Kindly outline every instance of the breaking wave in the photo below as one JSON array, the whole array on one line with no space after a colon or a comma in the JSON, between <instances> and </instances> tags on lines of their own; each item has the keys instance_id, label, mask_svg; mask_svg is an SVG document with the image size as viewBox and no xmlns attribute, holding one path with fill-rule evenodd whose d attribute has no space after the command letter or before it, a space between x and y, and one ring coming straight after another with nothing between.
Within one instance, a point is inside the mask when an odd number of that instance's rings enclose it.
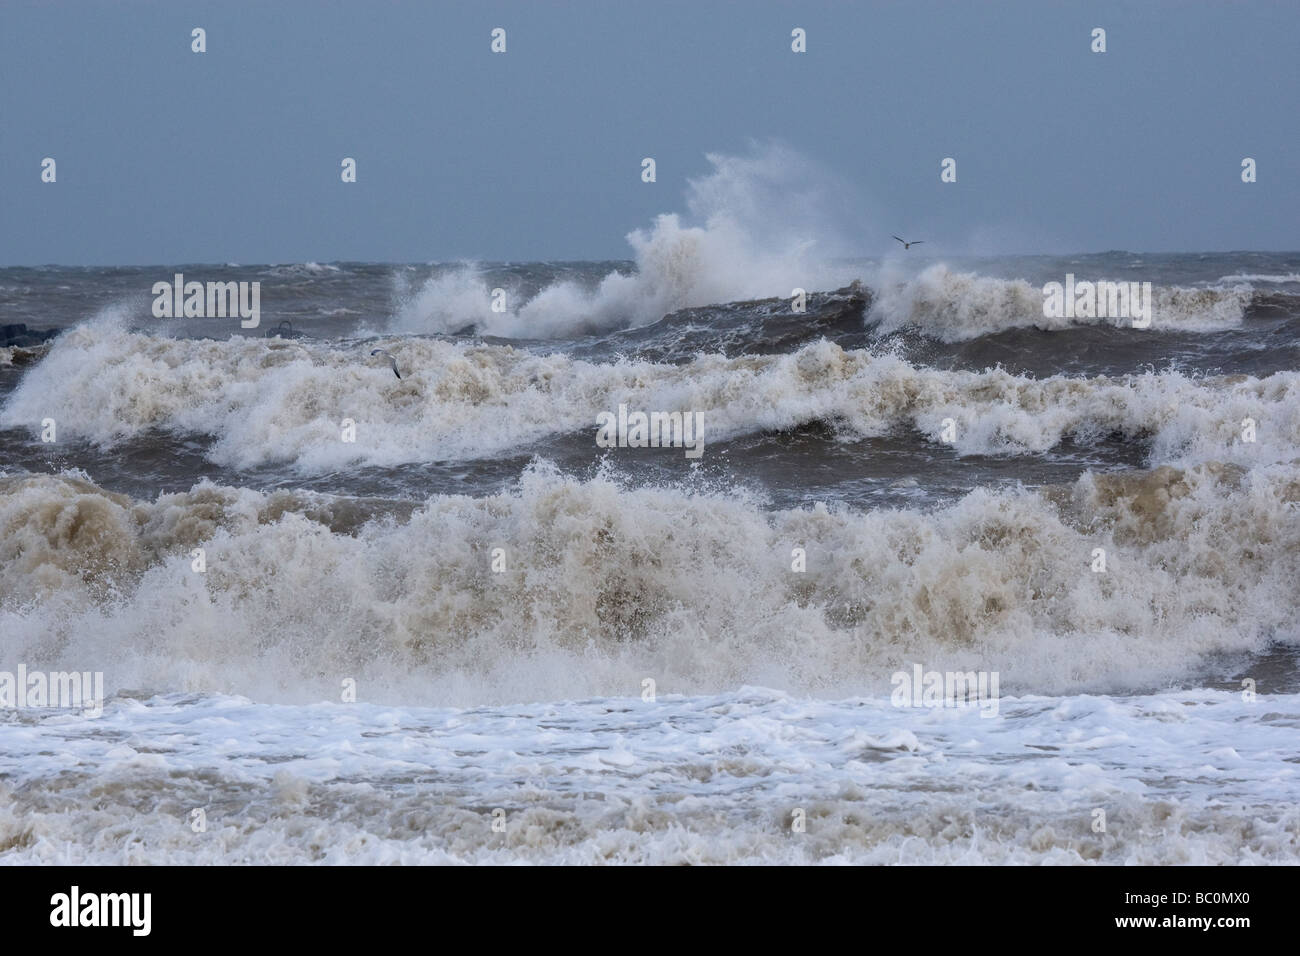
<instances>
[{"instance_id":1,"label":"breaking wave","mask_svg":"<svg viewBox=\"0 0 1300 956\"><path fill-rule=\"evenodd\" d=\"M612 271L594 286L574 280L559 280L527 298L517 289L504 289L506 310L493 312L493 288L474 264L436 273L417 290L402 296L397 311L384 330L397 333L448 333L470 328L479 333L501 337L542 339L588 334L645 325L677 309L745 299L790 295L796 286L808 290L834 288L854 277L849 267L828 265L830 257L845 254L849 246L841 239L844 195L851 188L829 172L787 147L772 144L757 146L749 157L708 154L711 173L688 182L686 218L674 213L657 216L650 230L637 229L626 236L635 257L635 273Z\"/></svg>"},{"instance_id":2,"label":"breaking wave","mask_svg":"<svg viewBox=\"0 0 1300 956\"><path fill-rule=\"evenodd\" d=\"M869 318L880 322L880 330L886 332L912 327L931 337L948 342L964 341L1014 328L1060 330L1083 324L1106 324L1129 327L1131 318L1098 317L1045 317L1043 288L1020 279L1010 280L951 270L948 266L936 263L910 279L879 282ZM1151 331L1212 332L1240 327L1256 297L1254 291L1246 287L1227 289L1188 288L1153 285L1151 292ZM1099 281L1104 277L1080 276L1078 280Z\"/></svg>"},{"instance_id":3,"label":"breaking wave","mask_svg":"<svg viewBox=\"0 0 1300 956\"><path fill-rule=\"evenodd\" d=\"M551 436L595 432L595 413L626 403L630 408L701 411L708 442L824 421L848 438L879 437L899 428L938 442L950 418L960 455L1046 452L1067 438L1087 444L1114 434L1150 442L1152 465L1227 460L1248 464L1287 461L1300 455L1300 372L1198 378L1175 371L1117 376L1030 378L995 369L982 372L931 369L896 357L819 341L785 354L730 357L704 354L681 366L622 360L602 364L501 346L424 339L384 341L405 374L397 381L386 365L367 359L368 347L248 339L182 340L146 335L105 323L81 326L61 336L41 363L30 369L0 411L0 426L38 431L42 419L55 418L61 436L105 448L159 430L213 439L206 455L217 464L242 469L282 463L312 474L358 464L389 466L413 462L477 459L520 450ZM340 441L343 419L356 422L356 442ZM1243 422L1255 421L1259 441L1242 441Z\"/></svg>"},{"instance_id":4,"label":"breaking wave","mask_svg":"<svg viewBox=\"0 0 1300 956\"><path fill-rule=\"evenodd\" d=\"M145 502L110 493L73 474L0 478L0 620L8 654L33 666L95 665L114 689L220 691L278 701L335 696L341 678L365 679L369 698L441 705L639 693L641 679L653 676L663 693L709 693L743 683L830 695L887 694L890 672L915 659L939 669L998 669L1006 693L1148 688L1189 674L1207 655L1261 650L1269 641L1295 641L1300 600L1300 468L1205 465L1121 475L1086 475L1070 486L974 492L941 511L764 510L740 492L692 494L660 488L630 488L605 478L580 481L535 465L510 493L485 497L435 496L405 516L326 496L201 485ZM1108 574L1090 572L1094 547L1108 550ZM791 571L795 547L806 549L807 571ZM192 550L206 552L206 572L192 571Z\"/></svg>"}]
</instances>

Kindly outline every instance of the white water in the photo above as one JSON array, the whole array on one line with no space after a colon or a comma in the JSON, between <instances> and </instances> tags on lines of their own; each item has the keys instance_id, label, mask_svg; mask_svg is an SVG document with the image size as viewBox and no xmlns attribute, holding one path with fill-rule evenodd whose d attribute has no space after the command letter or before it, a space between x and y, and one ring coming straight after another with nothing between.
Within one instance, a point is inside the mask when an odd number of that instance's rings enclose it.
<instances>
[{"instance_id":1,"label":"white water","mask_svg":"<svg viewBox=\"0 0 1300 956\"><path fill-rule=\"evenodd\" d=\"M704 412L707 442L817 421L832 422L854 435L868 438L906 427L938 442L947 418L956 424L955 448L963 455L1044 452L1068 437L1086 444L1114 432L1151 442L1153 464L1187 464L1217 460L1249 464L1289 461L1300 455L1300 373L1284 372L1265 377L1194 378L1175 372L1110 377L1033 379L997 370L978 372L935 370L864 350L848 351L823 340L786 355L727 358L706 354L681 367L638 361L594 363L557 355L541 356L503 346L479 346L424 339L383 341L404 373L400 381L365 349L301 343L266 344L258 339L177 340L130 332L107 320L64 334L0 409L0 426L39 432L43 419L54 418L64 439L84 439L106 448L154 429L213 437L212 461L240 468L279 463L313 474L354 466L492 457L516 452L546 438L590 431L594 440L596 411L630 408ZM1242 421L1255 420L1258 441L1242 442ZM355 442L342 441L343 419L357 422Z\"/></svg>"},{"instance_id":2,"label":"white water","mask_svg":"<svg viewBox=\"0 0 1300 956\"><path fill-rule=\"evenodd\" d=\"M468 705L636 693L644 676L684 693L719 693L743 683L832 697L889 692L889 674L915 661L937 670L998 670L1007 693L1127 692L1197 678L1212 655L1258 653L1273 640L1296 642L1300 611L1300 475L1294 466L1203 468L1128 476L1085 476L1072 486L1047 491L977 491L938 511L812 509L771 512L735 493L697 494L566 478L542 467L526 474L517 492L486 497L434 496L406 522L350 520L338 498L199 486L191 492L138 503L73 477L0 479L0 622L7 658L52 670L103 670L108 690L228 692L264 701L303 702L330 695L345 677L363 681L368 699L404 704ZM1091 571L1095 547L1107 551L1107 573ZM206 572L191 570L191 550L205 548ZM807 571L791 570L795 547L807 553ZM498 547L506 570L490 570Z\"/></svg>"},{"instance_id":3,"label":"white water","mask_svg":"<svg viewBox=\"0 0 1300 956\"><path fill-rule=\"evenodd\" d=\"M363 499L198 483L188 492L134 499L99 488L82 473L0 475L0 666L103 671L110 698L102 719L31 709L0 713L0 862L852 862L1243 863L1300 861L1300 786L1295 755L1300 695L1186 689L1252 670L1261 652L1300 641L1300 406L1297 373L1201 378L1174 373L1082 378L942 371L821 341L776 357L700 356L686 365L591 361L410 337L472 326L485 333L546 338L638 326L680 307L833 287L857 276L821 264L843 251L834 222L844 195L788 151L766 149L744 159L713 157L714 172L692 184L687 210L629 235L639 272L588 285L560 282L495 314L485 278L472 266L439 275L401 300L379 330L405 376L337 344L257 339L184 341L128 330L125 306L62 336L0 408L0 426L33 432L54 417L62 445L116 450L157 430L212 439L211 461L234 468L280 466L286 478L440 460L490 459L595 428L594 413L618 406L703 411L708 441L826 421L847 439L902 433L935 444L951 418L959 455L1021 454L1121 436L1146 448L1151 471L1085 476L1065 487L978 490L943 508L775 510L734 487L628 487L605 474L583 481L538 463L506 494L429 497L408 517L375 519ZM890 264L866 280L879 292L871 319L951 343L1014 327L1064 328L1042 318L1041 288L934 266L907 276ZM1000 714L890 707L890 676L917 663L930 670L997 671ZM1157 288L1153 328L1208 332L1239 327L1251 290ZM273 277L304 279L340 270L312 263L274 268ZM342 419L356 420L357 442L340 441ZM791 570L793 548L806 550L807 570ZM1256 420L1257 441L1242 440L1242 419ZM206 810L206 832L190 828L194 808ZM806 811L806 833L789 828L794 810ZM1277 285L1290 276L1225 276ZM354 680L360 703L339 700Z\"/></svg>"},{"instance_id":4,"label":"white water","mask_svg":"<svg viewBox=\"0 0 1300 956\"><path fill-rule=\"evenodd\" d=\"M364 702L276 708L230 697L114 701L98 721L72 715L7 721L0 765L0 842L9 863L806 863L1010 863L1219 864L1295 862L1300 829L1293 741L1300 724L1300 696L1260 697L1250 704L1227 692L1200 691L1133 698L1004 698L999 720L983 719L976 709L907 710L877 699L803 700L750 687L723 695L631 697L466 710L381 707ZM205 811L205 832L192 829L195 808ZM492 830L497 807L504 830ZM791 826L802 810L803 833Z\"/></svg>"}]
</instances>

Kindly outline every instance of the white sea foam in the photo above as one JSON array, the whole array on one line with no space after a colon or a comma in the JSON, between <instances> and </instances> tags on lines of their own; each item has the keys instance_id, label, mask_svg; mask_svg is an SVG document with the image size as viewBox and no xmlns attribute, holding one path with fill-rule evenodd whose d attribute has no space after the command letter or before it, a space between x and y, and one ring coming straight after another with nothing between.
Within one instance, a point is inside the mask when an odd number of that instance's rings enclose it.
<instances>
[{"instance_id":1,"label":"white sea foam","mask_svg":"<svg viewBox=\"0 0 1300 956\"><path fill-rule=\"evenodd\" d=\"M674 213L658 216L649 230L636 229L627 236L637 265L634 275L611 272L593 289L573 281L555 282L524 302L514 289L507 290L506 312L492 312L492 287L472 263L451 271L441 270L415 293L404 297L386 331L412 333L452 332L471 326L481 333L508 337L549 338L643 325L677 309L760 297L789 296L796 287L812 290L833 288L854 278L850 268L826 264L829 258L844 254L849 247L840 237L849 186L795 151L778 145L763 145L744 157L709 155L712 172L689 182L686 219Z\"/></svg>"},{"instance_id":2,"label":"white sea foam","mask_svg":"<svg viewBox=\"0 0 1300 956\"><path fill-rule=\"evenodd\" d=\"M235 692L270 701L331 697L346 676L363 681L369 699L457 705L634 693L649 675L666 691L709 694L747 683L821 695L888 694L890 675L911 660L935 670L998 670L1003 693L1112 691L1154 686L1193 674L1207 655L1259 651L1270 641L1295 641L1300 610L1300 473L1295 466L1208 466L1124 476L1085 475L1076 484L1045 492L980 490L939 511L766 510L742 495L628 488L604 478L578 482L543 467L528 471L515 492L487 497L436 496L403 522L367 521L352 500L203 486L147 503L109 494L76 477L16 476L0 480L0 623L7 655L46 669L102 670L110 692L125 688ZM1107 549L1107 573L1092 572L1093 550ZM190 569L195 546L206 549L206 573ZM807 571L791 570L795 547L807 551ZM490 570L498 547L506 570Z\"/></svg>"},{"instance_id":3,"label":"white sea foam","mask_svg":"<svg viewBox=\"0 0 1300 956\"><path fill-rule=\"evenodd\" d=\"M963 341L1014 328L1057 330L1088 324L1131 325L1129 318L1045 317L1043 288L1019 279L1011 280L952 270L944 264L934 264L914 276L903 278L886 269L873 282L874 299L869 316L885 332L911 327L943 342ZM1150 330L1208 332L1239 327L1253 294L1249 288L1201 289L1154 285ZM1078 275L1077 280L1100 281L1107 277Z\"/></svg>"},{"instance_id":4,"label":"white sea foam","mask_svg":"<svg viewBox=\"0 0 1300 956\"><path fill-rule=\"evenodd\" d=\"M98 721L71 715L9 722L0 761L0 841L6 862L35 864L288 863L363 864L491 863L1262 864L1300 861L1297 775L1288 771L1300 706L1297 695L1243 702L1235 693L1201 691L1132 698L1028 698L1003 700L1003 718L983 721L975 711L899 710L880 699L804 700L753 687L716 696L631 696L468 711L350 704L274 707L223 696L112 701ZM203 832L192 830L194 808L205 812Z\"/></svg>"},{"instance_id":5,"label":"white sea foam","mask_svg":"<svg viewBox=\"0 0 1300 956\"><path fill-rule=\"evenodd\" d=\"M1248 273L1244 274L1237 274L1220 277L1219 282L1258 282L1274 284L1300 283L1300 273L1278 274L1259 274Z\"/></svg>"},{"instance_id":6,"label":"white sea foam","mask_svg":"<svg viewBox=\"0 0 1300 956\"><path fill-rule=\"evenodd\" d=\"M1175 372L1110 377L1033 379L1000 371L947 371L915 366L897 357L816 342L789 354L730 358L705 354L682 366L630 361L597 363L500 347L421 339L383 341L405 373L397 381L386 364L366 364L358 352L326 344L299 342L270 344L258 339L178 340L131 332L109 321L81 326L62 336L0 408L0 426L36 430L47 416L56 419L61 439L85 439L106 448L154 429L213 437L212 460L238 468L284 463L310 473L360 464L387 466L420 461L484 458L518 451L551 436L591 431L594 443L596 413L616 406L703 411L711 445L737 435L822 421L833 422L847 434L868 437L911 428L929 441L940 441L946 418L956 423L955 449L962 454L1007 454L1046 451L1066 438L1087 443L1114 433L1150 441L1153 464L1186 464L1200 461L1275 462L1300 457L1300 373L1198 379ZM341 422L347 417L358 423L355 443L341 441ZM1256 421L1258 441L1242 441L1242 422Z\"/></svg>"}]
</instances>

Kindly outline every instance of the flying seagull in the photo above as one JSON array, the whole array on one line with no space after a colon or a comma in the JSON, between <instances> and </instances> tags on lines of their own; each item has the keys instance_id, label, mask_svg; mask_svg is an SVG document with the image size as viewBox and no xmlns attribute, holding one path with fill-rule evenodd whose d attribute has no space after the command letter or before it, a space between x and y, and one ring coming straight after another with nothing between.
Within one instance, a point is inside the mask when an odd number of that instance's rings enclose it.
<instances>
[{"instance_id":1,"label":"flying seagull","mask_svg":"<svg viewBox=\"0 0 1300 956\"><path fill-rule=\"evenodd\" d=\"M373 349L370 354L372 356L381 354L387 357L390 366L399 380L402 378L398 369L396 361L394 357L384 349Z\"/></svg>"},{"instance_id":2,"label":"flying seagull","mask_svg":"<svg viewBox=\"0 0 1300 956\"><path fill-rule=\"evenodd\" d=\"M924 240L907 241L895 235L894 238L904 245L905 249L910 249L910 245L922 244Z\"/></svg>"}]
</instances>

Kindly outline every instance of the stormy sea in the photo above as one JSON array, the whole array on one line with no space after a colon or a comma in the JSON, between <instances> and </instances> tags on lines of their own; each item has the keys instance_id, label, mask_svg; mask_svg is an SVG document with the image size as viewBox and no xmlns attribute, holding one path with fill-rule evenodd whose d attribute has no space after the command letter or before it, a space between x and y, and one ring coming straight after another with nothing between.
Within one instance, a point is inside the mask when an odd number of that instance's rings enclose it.
<instances>
[{"instance_id":1,"label":"stormy sea","mask_svg":"<svg viewBox=\"0 0 1300 956\"><path fill-rule=\"evenodd\" d=\"M1300 252L927 258L923 246L884 259L816 261L751 255L727 232L663 217L633 238L633 258L610 262L170 264L142 268L0 268L0 672L101 674L103 695L90 706L14 706L28 687L11 679L0 710L0 863L1297 863L1300 853ZM1048 315L1045 284L1149 283L1145 316ZM257 283L258 319L176 315L156 283ZM638 414L696 425L693 446L600 427ZM979 699L953 697L952 675L974 681Z\"/></svg>"}]
</instances>

